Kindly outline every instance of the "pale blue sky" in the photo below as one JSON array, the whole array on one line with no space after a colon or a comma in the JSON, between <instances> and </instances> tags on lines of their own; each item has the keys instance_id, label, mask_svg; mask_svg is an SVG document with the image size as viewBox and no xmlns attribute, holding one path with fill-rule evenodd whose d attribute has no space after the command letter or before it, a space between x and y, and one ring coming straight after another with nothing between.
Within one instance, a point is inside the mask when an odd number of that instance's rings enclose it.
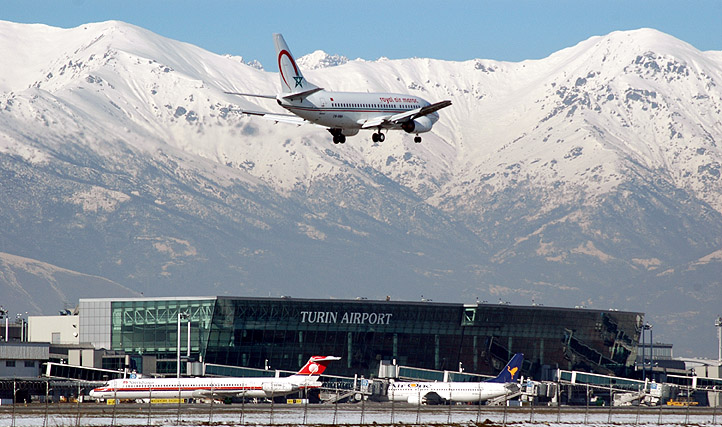
<instances>
[{"instance_id":1,"label":"pale blue sky","mask_svg":"<svg viewBox=\"0 0 722 427\"><path fill-rule=\"evenodd\" d=\"M722 50L722 0L637 0L479 1L436 0L396 1L305 1L159 0L0 0L0 19L16 22L39 23L68 28L87 23L114 19L132 23L167 37L191 43L215 53L241 55L247 60L257 59L270 71L276 71L271 33L282 32L297 58L318 49L354 58L376 59L383 56L391 58L424 57L453 60L480 58L510 61L543 58L560 49L571 46L594 35L603 35L613 31L651 27L675 36L702 50Z\"/></svg>"}]
</instances>

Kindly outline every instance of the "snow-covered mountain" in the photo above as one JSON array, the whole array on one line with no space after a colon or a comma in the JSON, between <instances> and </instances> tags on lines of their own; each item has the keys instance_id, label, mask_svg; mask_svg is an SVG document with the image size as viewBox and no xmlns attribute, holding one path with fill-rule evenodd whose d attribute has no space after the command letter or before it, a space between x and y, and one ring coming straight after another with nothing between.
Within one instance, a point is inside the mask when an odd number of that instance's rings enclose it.
<instances>
[{"instance_id":1,"label":"snow-covered mountain","mask_svg":"<svg viewBox=\"0 0 722 427\"><path fill-rule=\"evenodd\" d=\"M348 58L344 56L335 54L336 55L331 55L321 50L317 50L309 54L303 56L297 59L298 66L305 70L310 70L314 69L325 68L342 65L348 62Z\"/></svg>"},{"instance_id":2,"label":"snow-covered mountain","mask_svg":"<svg viewBox=\"0 0 722 427\"><path fill-rule=\"evenodd\" d=\"M224 91L270 94L279 90L278 76L238 57L216 55L121 22L110 21L68 29L0 22L0 222L0 251L111 280L144 295L285 295L308 297L430 298L446 301L484 300L644 311L655 326L655 339L674 342L677 354L715 355L713 322L722 301L722 147L722 52L702 52L668 35L647 28L595 37L540 60L512 63L478 59L462 62L421 59L362 61L317 52L299 60L308 80L332 90L409 92L433 102L449 98L453 103L420 145L409 135L391 132L384 143L372 143L368 132L335 146L323 129L271 123L239 114L240 108L277 110L274 101L228 96ZM57 297L24 309L56 311Z\"/></svg>"}]
</instances>

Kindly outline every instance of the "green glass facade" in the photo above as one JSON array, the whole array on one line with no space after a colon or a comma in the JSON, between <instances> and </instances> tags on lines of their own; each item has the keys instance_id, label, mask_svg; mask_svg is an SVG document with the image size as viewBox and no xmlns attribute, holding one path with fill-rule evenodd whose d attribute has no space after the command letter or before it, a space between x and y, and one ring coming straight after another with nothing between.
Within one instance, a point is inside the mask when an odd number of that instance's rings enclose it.
<instances>
[{"instance_id":1,"label":"green glass facade","mask_svg":"<svg viewBox=\"0 0 722 427\"><path fill-rule=\"evenodd\" d=\"M214 297L209 299L157 300L128 299L111 302L110 312L111 318L111 349L123 351L128 354L145 355L153 355L161 359L174 359L177 353L178 323L178 313L187 313L191 323L191 353L196 355L204 353L212 317L216 301ZM187 350L187 326L188 320L184 319L181 323L180 331L181 335L181 351L184 355ZM171 370L175 372L175 364Z\"/></svg>"},{"instance_id":2,"label":"green glass facade","mask_svg":"<svg viewBox=\"0 0 722 427\"><path fill-rule=\"evenodd\" d=\"M246 298L216 297L178 300L119 300L111 303L111 348L133 354L149 354L168 359L174 358L176 353L178 311L190 313L191 326L191 353L209 363L257 368L296 370L312 355L335 355L343 358L329 368L329 374L376 376L381 360L395 360L400 365L429 369L457 371L460 365L468 372L495 374L515 352L525 353L524 374L540 378L546 368L579 369L623 375L633 366L643 317L641 313L558 308L537 306L529 307L488 304L469 305L423 302L402 302L359 300L318 300L287 298ZM186 351L186 320L181 327L181 353Z\"/></svg>"}]
</instances>

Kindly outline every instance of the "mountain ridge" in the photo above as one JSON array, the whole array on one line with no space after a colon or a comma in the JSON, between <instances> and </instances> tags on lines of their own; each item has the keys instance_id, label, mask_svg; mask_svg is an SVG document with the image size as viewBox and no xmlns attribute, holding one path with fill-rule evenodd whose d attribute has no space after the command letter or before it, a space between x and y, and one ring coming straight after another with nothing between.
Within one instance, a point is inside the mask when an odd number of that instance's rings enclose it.
<instances>
[{"instance_id":1,"label":"mountain ridge","mask_svg":"<svg viewBox=\"0 0 722 427\"><path fill-rule=\"evenodd\" d=\"M1 251L108 278L142 294L278 295L412 299L421 294L439 301L497 300L646 311L660 337L691 351L711 353L711 345L690 338L706 329L721 297L699 298L700 293L719 294L722 241L721 149L722 53L704 52L656 30L639 30L596 36L544 58L513 63L479 59L457 62L422 58L351 62L303 71L309 81L331 90L410 92L432 101L451 99L453 103L420 145L403 133L390 132L384 144L373 144L363 132L340 147L331 144L327 133L315 127L294 127L243 116L238 109L279 110L272 101L234 97L223 91L273 94L279 86L278 75L118 21L65 29L0 22L0 68L12 70L0 77L0 177L8 190L0 195ZM19 50L17 39L28 40Z\"/></svg>"}]
</instances>

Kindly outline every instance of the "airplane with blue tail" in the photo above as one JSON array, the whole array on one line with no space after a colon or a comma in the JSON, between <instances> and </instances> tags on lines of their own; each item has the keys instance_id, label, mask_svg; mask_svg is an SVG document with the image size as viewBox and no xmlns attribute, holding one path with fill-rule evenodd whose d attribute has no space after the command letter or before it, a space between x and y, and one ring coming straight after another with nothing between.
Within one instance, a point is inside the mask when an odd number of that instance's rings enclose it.
<instances>
[{"instance_id":1,"label":"airplane with blue tail","mask_svg":"<svg viewBox=\"0 0 722 427\"><path fill-rule=\"evenodd\" d=\"M483 382L404 382L396 381L390 384L387 393L389 400L415 404L430 403L436 401L472 403L479 403L502 396L512 395L519 391L518 383L523 357L523 353L516 353L497 376Z\"/></svg>"}]
</instances>

